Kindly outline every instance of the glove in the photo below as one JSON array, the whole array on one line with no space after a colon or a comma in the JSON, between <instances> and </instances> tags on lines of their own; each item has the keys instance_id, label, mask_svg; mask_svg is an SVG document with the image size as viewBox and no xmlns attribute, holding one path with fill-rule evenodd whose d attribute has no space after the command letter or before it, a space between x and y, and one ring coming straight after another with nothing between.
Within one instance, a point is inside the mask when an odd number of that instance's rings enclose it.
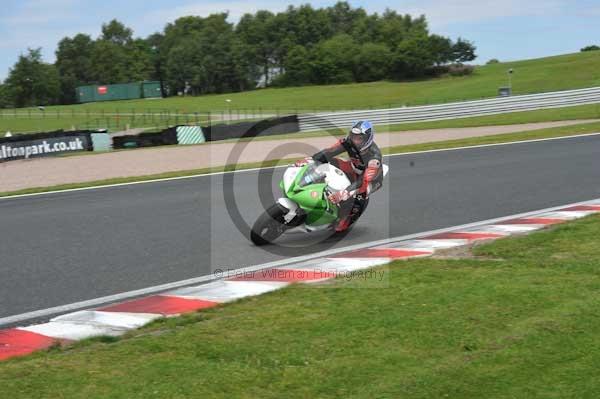
<instances>
[{"instance_id":1,"label":"glove","mask_svg":"<svg viewBox=\"0 0 600 399\"><path fill-rule=\"evenodd\" d=\"M296 161L294 164L295 167L301 167L306 165L311 162L312 162L312 157L307 157Z\"/></svg>"},{"instance_id":2,"label":"glove","mask_svg":"<svg viewBox=\"0 0 600 399\"><path fill-rule=\"evenodd\" d=\"M341 202L344 201L348 200L350 197L350 193L346 190L342 190L337 192L331 193L328 197L328 199L333 203L337 205Z\"/></svg>"}]
</instances>

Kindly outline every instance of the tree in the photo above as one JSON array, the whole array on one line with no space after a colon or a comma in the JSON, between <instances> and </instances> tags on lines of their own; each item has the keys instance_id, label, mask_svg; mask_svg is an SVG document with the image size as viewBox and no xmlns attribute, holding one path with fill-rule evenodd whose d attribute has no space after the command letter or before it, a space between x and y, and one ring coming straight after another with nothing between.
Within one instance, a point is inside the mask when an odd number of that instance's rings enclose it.
<instances>
[{"instance_id":1,"label":"tree","mask_svg":"<svg viewBox=\"0 0 600 399\"><path fill-rule=\"evenodd\" d=\"M278 84L289 86L301 86L310 83L311 79L311 65L308 52L305 47L296 44L288 53L284 65L284 73L278 81Z\"/></svg>"},{"instance_id":2,"label":"tree","mask_svg":"<svg viewBox=\"0 0 600 399\"><path fill-rule=\"evenodd\" d=\"M427 23L423 15L414 19L409 15L400 15L394 11L388 9L384 13L380 21L380 40L386 44L393 52L404 42L413 38L417 38L427 37L429 33L428 30Z\"/></svg>"},{"instance_id":3,"label":"tree","mask_svg":"<svg viewBox=\"0 0 600 399\"><path fill-rule=\"evenodd\" d=\"M152 50L149 43L142 39L135 39L124 46L127 53L125 69L126 67L126 77L130 82L147 80L151 78L154 72L153 57Z\"/></svg>"},{"instance_id":4,"label":"tree","mask_svg":"<svg viewBox=\"0 0 600 399\"><path fill-rule=\"evenodd\" d=\"M340 34L319 44L316 49L312 65L312 82L319 84L331 84L346 83L354 81L355 60L354 56L357 52L359 47L354 41L352 37L346 34Z\"/></svg>"},{"instance_id":5,"label":"tree","mask_svg":"<svg viewBox=\"0 0 600 399\"><path fill-rule=\"evenodd\" d=\"M72 38L66 37L61 40L55 53L56 57L56 61L55 65L58 71L60 77L61 89L60 100L62 104L74 103L76 99L76 87L87 84L93 80L91 58L94 44L90 36L83 34L78 34Z\"/></svg>"},{"instance_id":6,"label":"tree","mask_svg":"<svg viewBox=\"0 0 600 399\"><path fill-rule=\"evenodd\" d=\"M288 43L295 45L300 45L310 49L319 43L330 38L336 34L336 32L331 25L331 21L326 9L314 9L310 4L305 4L298 7L289 6L286 12L275 18L277 25L277 29L282 32L280 39L288 39Z\"/></svg>"},{"instance_id":7,"label":"tree","mask_svg":"<svg viewBox=\"0 0 600 399\"><path fill-rule=\"evenodd\" d=\"M457 38L459 39L453 44L452 49L452 61L460 63L472 61L477 57L475 53L476 48L472 42L465 40L461 38Z\"/></svg>"},{"instance_id":8,"label":"tree","mask_svg":"<svg viewBox=\"0 0 600 399\"><path fill-rule=\"evenodd\" d=\"M589 45L591 46L587 46L581 49L581 52L595 51L600 50L600 46L594 45Z\"/></svg>"},{"instance_id":9,"label":"tree","mask_svg":"<svg viewBox=\"0 0 600 399\"><path fill-rule=\"evenodd\" d=\"M243 91L255 88L256 86L256 82L261 75L257 66L251 62L250 50L245 45L238 37L234 37L231 46L231 58L232 74L231 87L232 91Z\"/></svg>"},{"instance_id":10,"label":"tree","mask_svg":"<svg viewBox=\"0 0 600 399\"><path fill-rule=\"evenodd\" d=\"M236 39L232 24L226 21L228 16L225 12L221 14L215 14L205 18L205 25L200 34L200 53L202 57L200 62L204 78L202 86L202 92L214 93L235 91L245 81L245 77L238 75L238 70L234 64L233 56L236 45ZM239 52L236 56L240 56Z\"/></svg>"},{"instance_id":11,"label":"tree","mask_svg":"<svg viewBox=\"0 0 600 399\"><path fill-rule=\"evenodd\" d=\"M359 82L365 82L381 80L389 76L391 53L389 49L385 44L373 43L365 43L360 48L354 59L355 68L354 69L355 80Z\"/></svg>"},{"instance_id":12,"label":"tree","mask_svg":"<svg viewBox=\"0 0 600 399\"><path fill-rule=\"evenodd\" d=\"M364 9L360 8L353 9L349 2L341 1L331 7L327 8L327 12L332 28L336 34L350 34L353 32L354 28L361 19L366 18L367 14ZM360 40L360 38L355 37L355 39Z\"/></svg>"},{"instance_id":13,"label":"tree","mask_svg":"<svg viewBox=\"0 0 600 399\"><path fill-rule=\"evenodd\" d=\"M433 65L436 61L435 55L431 53L428 46L429 42L428 37L424 36L420 36L409 39L402 42L392 56L391 69L392 76L397 79L420 77L424 75L427 69Z\"/></svg>"},{"instance_id":14,"label":"tree","mask_svg":"<svg viewBox=\"0 0 600 399\"><path fill-rule=\"evenodd\" d=\"M491 65L500 63L500 61L498 59L494 58L487 61L486 65Z\"/></svg>"},{"instance_id":15,"label":"tree","mask_svg":"<svg viewBox=\"0 0 600 399\"><path fill-rule=\"evenodd\" d=\"M171 53L174 48L180 46L185 41L195 34L201 31L204 25L204 18L195 16L187 16L179 18L172 23L167 24L162 34L154 34L149 38L155 62L155 74L161 78L165 95L173 95L184 88L177 83L174 84L174 77L179 75L173 70L176 69ZM181 48L174 53L180 52Z\"/></svg>"},{"instance_id":16,"label":"tree","mask_svg":"<svg viewBox=\"0 0 600 399\"><path fill-rule=\"evenodd\" d=\"M141 39L133 39L133 31L116 20L102 26L102 33L99 39L93 43L90 59L91 63L92 79L95 83L104 84L125 83L150 79L154 72L152 48L149 43Z\"/></svg>"},{"instance_id":17,"label":"tree","mask_svg":"<svg viewBox=\"0 0 600 399\"><path fill-rule=\"evenodd\" d=\"M275 34L274 14L268 11L259 11L255 14L245 14L240 20L236 28L236 34L240 37L241 41L248 46L248 54L251 58L251 61L257 64L261 67L266 82L270 82L270 73L271 67L275 66L275 55L277 47L276 43Z\"/></svg>"},{"instance_id":18,"label":"tree","mask_svg":"<svg viewBox=\"0 0 600 399\"><path fill-rule=\"evenodd\" d=\"M382 26L380 17L377 13L373 15L366 15L354 21L351 34L354 38L356 42L361 43L371 42L376 43L384 43L382 32L381 34Z\"/></svg>"},{"instance_id":19,"label":"tree","mask_svg":"<svg viewBox=\"0 0 600 399\"><path fill-rule=\"evenodd\" d=\"M165 37L162 33L154 33L145 40L149 49L150 53L150 60L152 64L153 68L150 79L153 80L158 80L162 84L164 77L164 72L162 64L163 59L161 56L161 50Z\"/></svg>"},{"instance_id":20,"label":"tree","mask_svg":"<svg viewBox=\"0 0 600 399\"><path fill-rule=\"evenodd\" d=\"M127 69L128 55L125 46L108 40L97 40L94 44L91 59L91 68L93 79L96 83L101 84L126 83L129 81Z\"/></svg>"},{"instance_id":21,"label":"tree","mask_svg":"<svg viewBox=\"0 0 600 399\"><path fill-rule=\"evenodd\" d=\"M113 19L108 23L102 25L102 31L101 35L100 40L108 41L113 43L117 45L123 46L129 43L133 40L133 31L117 20Z\"/></svg>"},{"instance_id":22,"label":"tree","mask_svg":"<svg viewBox=\"0 0 600 399\"><path fill-rule=\"evenodd\" d=\"M41 53L41 48L29 49L27 55L21 55L16 63L9 73L6 83L15 106L20 107L38 105L49 105L58 103L60 92L60 81L57 69L54 65L43 63Z\"/></svg>"},{"instance_id":23,"label":"tree","mask_svg":"<svg viewBox=\"0 0 600 399\"><path fill-rule=\"evenodd\" d=\"M428 48L430 53L432 54L435 65L442 65L447 63L453 59L453 46L451 40L448 38L433 34L429 36L428 41Z\"/></svg>"},{"instance_id":24,"label":"tree","mask_svg":"<svg viewBox=\"0 0 600 399\"><path fill-rule=\"evenodd\" d=\"M183 35L178 44L171 48L167 57L165 72L169 85L175 93L183 91L187 87L186 82L190 84L193 94L200 94L235 91L249 86L246 73L252 68L246 68L243 58L245 54L234 34L233 27L227 20L227 14L214 14L202 20L197 30Z\"/></svg>"},{"instance_id":25,"label":"tree","mask_svg":"<svg viewBox=\"0 0 600 399\"><path fill-rule=\"evenodd\" d=\"M10 95L8 86L0 83L0 108L4 108L9 107L12 105L12 100Z\"/></svg>"},{"instance_id":26,"label":"tree","mask_svg":"<svg viewBox=\"0 0 600 399\"><path fill-rule=\"evenodd\" d=\"M199 54L196 53L197 47L193 38L187 38L178 45L172 48L168 54L166 66L166 74L169 86L172 90L172 94L183 93L187 87L188 82L194 81L197 88L200 84Z\"/></svg>"}]
</instances>

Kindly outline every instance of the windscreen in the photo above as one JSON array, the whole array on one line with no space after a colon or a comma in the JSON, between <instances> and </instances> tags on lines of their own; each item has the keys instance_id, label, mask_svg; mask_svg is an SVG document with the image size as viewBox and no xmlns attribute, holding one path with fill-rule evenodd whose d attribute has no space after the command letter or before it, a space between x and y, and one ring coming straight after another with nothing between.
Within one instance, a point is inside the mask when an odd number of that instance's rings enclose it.
<instances>
[{"instance_id":1,"label":"windscreen","mask_svg":"<svg viewBox=\"0 0 600 399\"><path fill-rule=\"evenodd\" d=\"M309 165L304 174L300 180L298 186L303 187L313 184L320 183L324 182L326 176L323 172L318 170L318 164L314 163Z\"/></svg>"}]
</instances>

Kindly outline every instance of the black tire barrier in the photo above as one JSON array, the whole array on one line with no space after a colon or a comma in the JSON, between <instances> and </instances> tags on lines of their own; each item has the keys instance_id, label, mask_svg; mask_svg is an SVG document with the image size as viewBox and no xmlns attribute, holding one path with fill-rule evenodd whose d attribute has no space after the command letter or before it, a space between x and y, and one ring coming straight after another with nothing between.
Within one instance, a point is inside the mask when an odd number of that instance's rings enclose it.
<instances>
[{"instance_id":1,"label":"black tire barrier","mask_svg":"<svg viewBox=\"0 0 600 399\"><path fill-rule=\"evenodd\" d=\"M178 144L177 137L176 127L172 127L157 133L143 133L136 135L130 135L113 137L113 149L119 149L149 147L169 145L174 145Z\"/></svg>"},{"instance_id":2,"label":"black tire barrier","mask_svg":"<svg viewBox=\"0 0 600 399\"><path fill-rule=\"evenodd\" d=\"M202 130L207 141L218 141L231 139L248 138L252 138L259 135L264 136L297 133L300 129L297 115L289 115L283 117L266 119L261 121L243 122L232 124L222 124L207 126L203 126Z\"/></svg>"},{"instance_id":3,"label":"black tire barrier","mask_svg":"<svg viewBox=\"0 0 600 399\"><path fill-rule=\"evenodd\" d=\"M201 126L202 133L206 141L219 141L232 139L249 138L253 138L259 135L264 136L297 133L299 129L298 115L289 115L283 117L266 119L261 121L243 122L232 124L222 124L207 126ZM114 149L120 149L149 147L180 144L178 142L177 128L184 125L177 125L156 133L143 133L136 135L117 136L112 138Z\"/></svg>"}]
</instances>

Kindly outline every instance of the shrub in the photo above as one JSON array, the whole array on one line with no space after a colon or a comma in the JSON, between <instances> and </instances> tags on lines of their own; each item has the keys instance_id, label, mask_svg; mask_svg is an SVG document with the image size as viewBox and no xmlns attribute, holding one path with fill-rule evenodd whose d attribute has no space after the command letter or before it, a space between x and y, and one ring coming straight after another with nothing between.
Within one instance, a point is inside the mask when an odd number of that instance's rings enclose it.
<instances>
[{"instance_id":1,"label":"shrub","mask_svg":"<svg viewBox=\"0 0 600 399\"><path fill-rule=\"evenodd\" d=\"M456 64L454 64L449 66L448 71L451 76L465 76L470 75L474 72L474 67L470 65Z\"/></svg>"},{"instance_id":2,"label":"shrub","mask_svg":"<svg viewBox=\"0 0 600 399\"><path fill-rule=\"evenodd\" d=\"M600 47L596 45L592 45L585 47L581 49L581 52L595 51L600 50Z\"/></svg>"}]
</instances>

